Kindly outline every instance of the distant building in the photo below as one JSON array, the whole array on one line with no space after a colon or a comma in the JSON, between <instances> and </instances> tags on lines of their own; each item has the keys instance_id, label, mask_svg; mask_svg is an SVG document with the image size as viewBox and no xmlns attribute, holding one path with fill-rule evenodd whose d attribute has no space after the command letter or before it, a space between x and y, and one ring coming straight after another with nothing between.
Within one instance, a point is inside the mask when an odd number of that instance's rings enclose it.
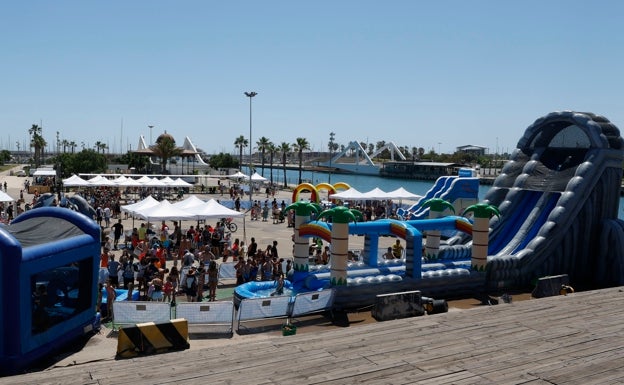
<instances>
[{"instance_id":1,"label":"distant building","mask_svg":"<svg viewBox=\"0 0 624 385\"><path fill-rule=\"evenodd\" d=\"M486 154L487 147L478 146L474 145L466 145L462 146L456 147L456 152L459 152L466 153L478 156L482 156Z\"/></svg>"},{"instance_id":2,"label":"distant building","mask_svg":"<svg viewBox=\"0 0 624 385\"><path fill-rule=\"evenodd\" d=\"M381 176L399 178L404 178L422 180L435 180L441 176L456 175L458 174L460 168L467 166L459 163L427 162L391 161L383 163L379 173Z\"/></svg>"}]
</instances>

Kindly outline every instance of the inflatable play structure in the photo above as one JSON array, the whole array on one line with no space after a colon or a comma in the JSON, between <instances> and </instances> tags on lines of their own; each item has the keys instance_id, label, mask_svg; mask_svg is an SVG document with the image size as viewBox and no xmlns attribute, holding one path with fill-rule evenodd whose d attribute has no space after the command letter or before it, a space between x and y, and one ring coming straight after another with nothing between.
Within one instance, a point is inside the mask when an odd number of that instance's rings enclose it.
<instances>
[{"instance_id":1,"label":"inflatable play structure","mask_svg":"<svg viewBox=\"0 0 624 385\"><path fill-rule=\"evenodd\" d=\"M459 217L397 221L357 222L355 216L348 218L348 209L336 207L319 213L314 203L296 202L287 208L295 210L295 271L290 278L294 292L301 292L331 288L336 292L334 307L338 309L363 307L373 304L377 295L418 289L426 296L447 298L513 289L529 289L540 277L567 274L572 285L578 289L590 289L624 284L624 222L618 219L618 212L624 155L623 140L618 129L605 118L594 114L565 111L552 113L539 119L526 129L511 157L481 203L469 206L470 220ZM308 261L308 237L320 237L332 243L332 266L309 266ZM405 240L406 248L403 260L379 260L378 236L394 236ZM347 264L348 234L365 236L365 242L360 261ZM432 247L433 252L423 253L423 234L447 230L456 230L456 235ZM235 300L247 298L243 291L254 292L252 282L235 291ZM319 218L326 217L332 221L309 221L313 213ZM314 186L306 185L299 191L309 190ZM428 204L431 218L434 205Z\"/></svg>"},{"instance_id":2,"label":"inflatable play structure","mask_svg":"<svg viewBox=\"0 0 624 385\"><path fill-rule=\"evenodd\" d=\"M61 207L70 209L81 213L91 218L94 218L96 213L92 206L78 193L68 197L63 194L58 205ZM37 208L53 206L56 199L56 195L52 193L43 193L38 198L32 208Z\"/></svg>"},{"instance_id":3,"label":"inflatable play structure","mask_svg":"<svg viewBox=\"0 0 624 385\"><path fill-rule=\"evenodd\" d=\"M91 219L75 211L56 207L43 207L27 211L19 216L9 225L0 227L0 293L0 320L2 332L0 336L0 375L17 373L38 360L79 337L99 328L99 318L96 312L97 288L100 248L100 227Z\"/></svg>"},{"instance_id":4,"label":"inflatable play structure","mask_svg":"<svg viewBox=\"0 0 624 385\"><path fill-rule=\"evenodd\" d=\"M458 175L448 176L443 176L437 179L433 186L429 189L425 195L409 208L401 208L397 209L397 214L407 220L428 219L429 209L424 203L433 198L443 199L453 205L455 213L461 213L468 207L473 204L477 203L479 190L479 178L474 174L474 170L463 168L458 170ZM447 210L446 215L450 214Z\"/></svg>"},{"instance_id":5,"label":"inflatable play structure","mask_svg":"<svg viewBox=\"0 0 624 385\"><path fill-rule=\"evenodd\" d=\"M624 142L617 127L604 117L593 114L566 111L552 113L539 119L525 131L510 159L484 198L485 203L499 207L501 216L492 219L488 255L487 283L490 288L529 285L539 277L560 274L568 274L573 285L578 289L616 286L624 284L624 222L618 219L624 149ZM470 245L465 237L458 237L449 241L455 248Z\"/></svg>"}]
</instances>

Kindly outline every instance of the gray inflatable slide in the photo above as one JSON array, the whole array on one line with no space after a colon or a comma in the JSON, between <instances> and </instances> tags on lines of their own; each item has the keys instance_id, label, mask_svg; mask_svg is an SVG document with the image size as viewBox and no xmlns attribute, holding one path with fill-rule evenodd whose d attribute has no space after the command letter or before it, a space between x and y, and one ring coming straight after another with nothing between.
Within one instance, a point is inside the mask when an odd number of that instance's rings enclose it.
<instances>
[{"instance_id":1,"label":"gray inflatable slide","mask_svg":"<svg viewBox=\"0 0 624 385\"><path fill-rule=\"evenodd\" d=\"M565 111L549 113L527 128L508 162L483 200L499 208L502 217L490 220L491 227L486 278L488 288L528 287L540 277L567 274L572 285L577 289L586 289L624 285L624 222L618 219L618 215L622 177L624 142L618 129L605 118L591 113ZM458 237L448 242L458 246L465 241Z\"/></svg>"}]
</instances>

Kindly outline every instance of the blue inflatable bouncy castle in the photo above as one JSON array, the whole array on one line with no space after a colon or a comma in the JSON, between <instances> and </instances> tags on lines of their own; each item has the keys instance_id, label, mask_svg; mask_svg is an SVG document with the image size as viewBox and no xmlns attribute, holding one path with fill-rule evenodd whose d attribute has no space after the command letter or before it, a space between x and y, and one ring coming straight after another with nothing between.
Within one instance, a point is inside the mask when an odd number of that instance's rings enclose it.
<instances>
[{"instance_id":1,"label":"blue inflatable bouncy castle","mask_svg":"<svg viewBox=\"0 0 624 385\"><path fill-rule=\"evenodd\" d=\"M0 341L0 374L4 375L18 373L64 345L99 327L99 317L96 312L97 290L97 279L100 251L100 228L93 220L82 214L63 208L45 207L24 212L8 226L0 226L0 322L1 326Z\"/></svg>"}]
</instances>

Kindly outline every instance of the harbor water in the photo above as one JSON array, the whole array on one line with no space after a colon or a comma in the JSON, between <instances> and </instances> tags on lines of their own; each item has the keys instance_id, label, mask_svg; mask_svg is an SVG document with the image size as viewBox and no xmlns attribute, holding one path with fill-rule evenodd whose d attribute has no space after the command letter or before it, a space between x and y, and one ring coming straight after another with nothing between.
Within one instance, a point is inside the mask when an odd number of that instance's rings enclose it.
<instances>
[{"instance_id":1,"label":"harbor water","mask_svg":"<svg viewBox=\"0 0 624 385\"><path fill-rule=\"evenodd\" d=\"M314 185L325 182L333 184L342 182L362 192L366 192L378 187L384 191L391 191L401 187L414 194L423 195L432 187L434 181L427 181L408 179L384 178L385 177L366 175L342 174L329 173L314 171L302 171L301 177L304 182L308 182ZM289 185L297 185L299 178L299 170L286 170L286 183ZM284 170L280 168L273 168L273 182L281 187L284 183ZM491 186L487 185L480 185L479 192L479 200L483 198ZM268 167L263 170L259 167L255 170L269 180L271 171ZM624 197L620 199L619 219L624 220ZM243 168L242 173L248 173L248 169Z\"/></svg>"}]
</instances>

